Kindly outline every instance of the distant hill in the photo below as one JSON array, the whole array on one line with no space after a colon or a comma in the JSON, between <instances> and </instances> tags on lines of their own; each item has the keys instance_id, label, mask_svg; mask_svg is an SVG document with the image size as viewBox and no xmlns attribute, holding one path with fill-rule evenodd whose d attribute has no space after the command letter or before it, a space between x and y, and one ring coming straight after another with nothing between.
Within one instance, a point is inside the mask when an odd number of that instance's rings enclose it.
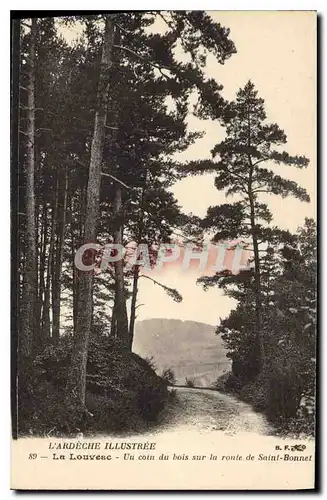
<instances>
[{"instance_id":1,"label":"distant hill","mask_svg":"<svg viewBox=\"0 0 327 500\"><path fill-rule=\"evenodd\" d=\"M162 319L158 318L140 321L136 323L133 347L133 351L143 357L153 357L159 375L164 368L172 368L176 376L178 384L184 384L186 377L195 379L196 386L210 386L222 373L230 368L230 361L226 356L226 350L223 345L221 338L215 334L215 326L203 323L173 319Z\"/></svg>"}]
</instances>

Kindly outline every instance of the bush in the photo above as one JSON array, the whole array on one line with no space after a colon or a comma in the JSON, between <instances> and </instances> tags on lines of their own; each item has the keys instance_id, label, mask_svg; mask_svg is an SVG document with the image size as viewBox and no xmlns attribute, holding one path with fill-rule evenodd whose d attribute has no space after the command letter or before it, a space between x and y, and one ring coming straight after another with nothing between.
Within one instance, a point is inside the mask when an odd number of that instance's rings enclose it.
<instances>
[{"instance_id":1,"label":"bush","mask_svg":"<svg viewBox=\"0 0 327 500\"><path fill-rule=\"evenodd\" d=\"M256 411L266 411L268 404L268 391L267 386L265 382L262 377L258 377L256 380L252 381L246 385L242 387L239 393L240 398L246 402L252 405Z\"/></svg>"},{"instance_id":2,"label":"bush","mask_svg":"<svg viewBox=\"0 0 327 500\"><path fill-rule=\"evenodd\" d=\"M157 366L153 356L149 357L145 357L143 360L148 366L150 368L154 371L158 370L157 369Z\"/></svg>"},{"instance_id":3,"label":"bush","mask_svg":"<svg viewBox=\"0 0 327 500\"><path fill-rule=\"evenodd\" d=\"M172 400L172 401L177 399L177 391L176 389L173 389L169 390L169 399Z\"/></svg>"},{"instance_id":4,"label":"bush","mask_svg":"<svg viewBox=\"0 0 327 500\"><path fill-rule=\"evenodd\" d=\"M193 378L187 378L186 376L185 381L185 383L186 387L193 388L195 387L195 379Z\"/></svg>"},{"instance_id":5,"label":"bush","mask_svg":"<svg viewBox=\"0 0 327 500\"><path fill-rule=\"evenodd\" d=\"M165 381L167 385L175 385L176 383L176 377L172 369L171 368L167 368L165 369L164 369L161 375L161 378Z\"/></svg>"},{"instance_id":6,"label":"bush","mask_svg":"<svg viewBox=\"0 0 327 500\"><path fill-rule=\"evenodd\" d=\"M256 411L263 411L267 417L274 425L278 434L298 436L299 435L314 435L315 423L315 402L311 391L304 391L302 377L295 368L291 366L283 367L275 363L270 369L263 372L254 380L243 386L239 392L239 397L246 402L252 405Z\"/></svg>"},{"instance_id":7,"label":"bush","mask_svg":"<svg viewBox=\"0 0 327 500\"><path fill-rule=\"evenodd\" d=\"M214 388L221 392L234 393L239 393L243 385L241 379L233 374L232 372L227 372L220 376L217 380Z\"/></svg>"},{"instance_id":8,"label":"bush","mask_svg":"<svg viewBox=\"0 0 327 500\"><path fill-rule=\"evenodd\" d=\"M284 369L278 369L269 374L267 382L268 401L266 410L268 418L273 421L286 421L296 416L300 401L302 389L301 384L301 380L299 376L293 368L291 367Z\"/></svg>"}]
</instances>

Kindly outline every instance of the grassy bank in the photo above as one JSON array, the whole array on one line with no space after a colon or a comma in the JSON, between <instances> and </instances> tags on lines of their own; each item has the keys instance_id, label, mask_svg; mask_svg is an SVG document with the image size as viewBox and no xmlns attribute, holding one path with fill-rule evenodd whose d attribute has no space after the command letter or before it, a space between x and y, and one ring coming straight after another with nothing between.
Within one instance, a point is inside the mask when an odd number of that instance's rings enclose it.
<instances>
[{"instance_id":1,"label":"grassy bank","mask_svg":"<svg viewBox=\"0 0 327 500\"><path fill-rule=\"evenodd\" d=\"M50 436L75 435L79 432L86 434L109 432L137 432L155 424L169 397L166 384L154 371L147 361L135 354L121 349L114 340L107 337L93 338L90 343L87 366L86 407L88 411L81 414L65 396L65 389L72 346L71 338L63 337L57 347L50 346L37 356L26 369L26 375L21 382L18 412L18 426L20 435Z\"/></svg>"}]
</instances>

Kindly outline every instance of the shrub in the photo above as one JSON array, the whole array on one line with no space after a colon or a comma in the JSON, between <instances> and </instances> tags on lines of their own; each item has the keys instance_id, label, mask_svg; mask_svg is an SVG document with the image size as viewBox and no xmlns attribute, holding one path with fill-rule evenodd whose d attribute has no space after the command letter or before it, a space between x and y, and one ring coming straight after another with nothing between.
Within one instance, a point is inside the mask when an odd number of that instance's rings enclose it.
<instances>
[{"instance_id":1,"label":"shrub","mask_svg":"<svg viewBox=\"0 0 327 500\"><path fill-rule=\"evenodd\" d=\"M292 367L285 369L279 369L269 374L267 384L268 399L266 412L268 417L269 418L274 421L278 420L285 421L295 417L300 403L302 389L300 377Z\"/></svg>"},{"instance_id":2,"label":"shrub","mask_svg":"<svg viewBox=\"0 0 327 500\"><path fill-rule=\"evenodd\" d=\"M157 369L157 366L153 356L149 357L147 357L143 358L144 364L145 362L148 366L150 368L154 371L158 370Z\"/></svg>"},{"instance_id":3,"label":"shrub","mask_svg":"<svg viewBox=\"0 0 327 500\"><path fill-rule=\"evenodd\" d=\"M186 376L185 381L185 383L186 387L193 388L195 387L195 379L193 378L187 378Z\"/></svg>"},{"instance_id":4,"label":"shrub","mask_svg":"<svg viewBox=\"0 0 327 500\"><path fill-rule=\"evenodd\" d=\"M165 369L164 369L161 375L161 378L165 381L167 385L175 385L176 383L176 377L172 369L171 368L167 368Z\"/></svg>"},{"instance_id":5,"label":"shrub","mask_svg":"<svg viewBox=\"0 0 327 500\"><path fill-rule=\"evenodd\" d=\"M251 404L255 410L264 412L268 418L274 425L278 433L286 435L290 434L294 436L303 435L314 435L315 423L315 408L314 399L310 390L306 391L303 390L303 381L301 376L295 368L291 366L281 366L276 363L268 369L263 372L254 380L246 385L238 392L241 399Z\"/></svg>"},{"instance_id":6,"label":"shrub","mask_svg":"<svg viewBox=\"0 0 327 500\"><path fill-rule=\"evenodd\" d=\"M216 389L221 392L235 393L239 393L243 385L241 379L233 374L232 372L226 372L218 378L215 385L215 389Z\"/></svg>"},{"instance_id":7,"label":"shrub","mask_svg":"<svg viewBox=\"0 0 327 500\"><path fill-rule=\"evenodd\" d=\"M265 382L262 378L258 377L256 380L252 381L240 389L239 394L241 399L250 404L251 404L256 411L264 411L267 409L268 401L268 391Z\"/></svg>"},{"instance_id":8,"label":"shrub","mask_svg":"<svg viewBox=\"0 0 327 500\"><path fill-rule=\"evenodd\" d=\"M175 400L177 397L177 391L176 389L173 389L169 390L169 399L171 400Z\"/></svg>"}]
</instances>

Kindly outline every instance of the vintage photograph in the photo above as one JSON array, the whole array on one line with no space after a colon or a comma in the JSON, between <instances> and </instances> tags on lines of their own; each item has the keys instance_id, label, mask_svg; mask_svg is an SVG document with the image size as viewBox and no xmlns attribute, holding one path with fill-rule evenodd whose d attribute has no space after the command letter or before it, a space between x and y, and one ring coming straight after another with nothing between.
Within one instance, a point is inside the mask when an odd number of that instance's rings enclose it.
<instances>
[{"instance_id":1,"label":"vintage photograph","mask_svg":"<svg viewBox=\"0 0 327 500\"><path fill-rule=\"evenodd\" d=\"M313 488L316 403L316 301L317 285L316 174L316 59L317 17L315 11L153 11L76 12L38 15L14 12L12 16L12 228L14 235L12 249L13 300L12 345L14 364L12 413L13 489L197 489L284 489ZM227 471L225 475L195 480L194 471L200 460ZM92 460L116 462L98 479L84 474ZM183 468L183 477L168 476L163 484L159 467ZM264 465L266 481L247 479ZM138 477L124 488L125 469ZM31 476L30 467L40 467L40 473Z\"/></svg>"}]
</instances>

